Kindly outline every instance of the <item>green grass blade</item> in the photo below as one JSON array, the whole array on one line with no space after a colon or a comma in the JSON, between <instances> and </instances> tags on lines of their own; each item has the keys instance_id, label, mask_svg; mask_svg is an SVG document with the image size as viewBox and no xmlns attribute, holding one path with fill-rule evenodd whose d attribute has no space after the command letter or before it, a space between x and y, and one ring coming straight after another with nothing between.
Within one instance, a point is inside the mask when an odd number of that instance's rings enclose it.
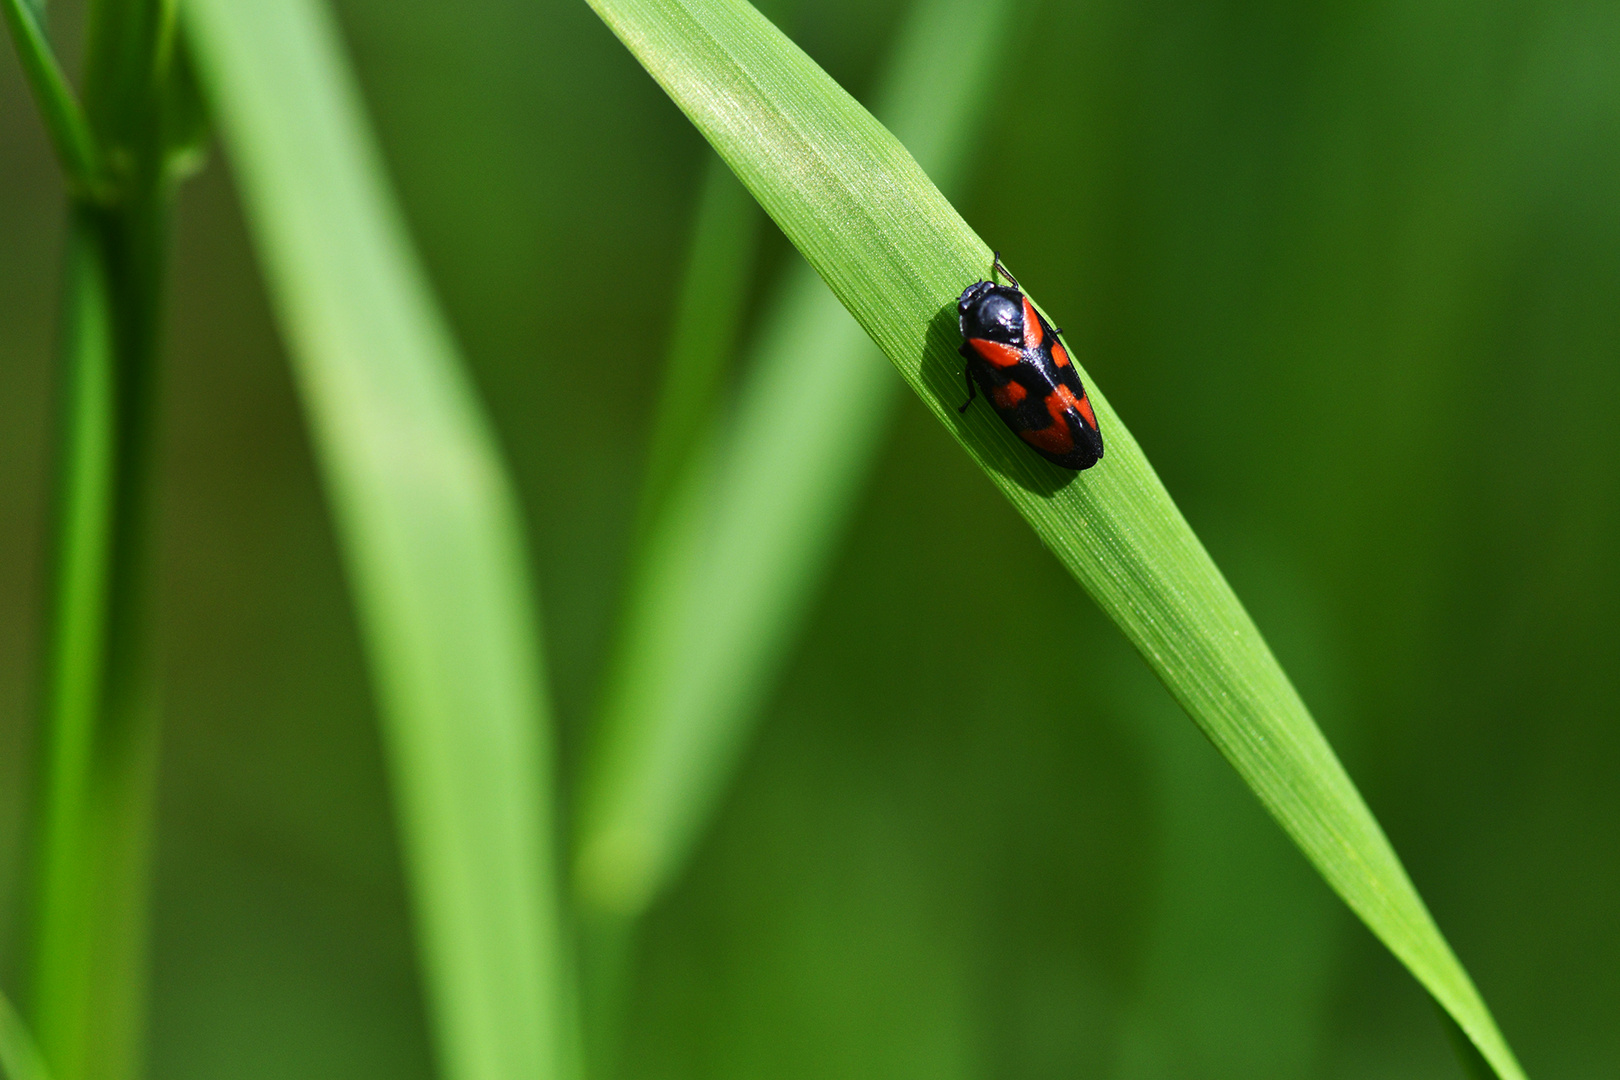
<instances>
[{"instance_id":1,"label":"green grass blade","mask_svg":"<svg viewBox=\"0 0 1620 1080\"><path fill-rule=\"evenodd\" d=\"M760 14L741 0L593 0L595 9L718 151L916 391L1134 645L1333 888L1450 1013L1504 1080L1524 1076L1480 997L1438 930L1387 840L1254 625L1182 517L1124 424L1088 379L1108 447L1104 462L1077 478L1033 456L985 407L955 414L961 384L953 301L965 285L987 274L991 251L949 204L896 139Z\"/></svg>"},{"instance_id":2,"label":"green grass blade","mask_svg":"<svg viewBox=\"0 0 1620 1080\"><path fill-rule=\"evenodd\" d=\"M5 1080L49 1080L49 1074L39 1050L22 1019L6 996L0 993L0 1072Z\"/></svg>"},{"instance_id":3,"label":"green grass blade","mask_svg":"<svg viewBox=\"0 0 1620 1080\"><path fill-rule=\"evenodd\" d=\"M711 433L708 445L690 457L671 498L643 545L626 615L624 646L606 696L595 758L589 763L574 882L586 908L627 918L639 915L677 873L725 786L749 726L812 597L890 416L899 384L865 333L807 265L798 263L772 305L732 423ZM979 117L1010 4L983 0L921 0L903 30L877 106L932 174L949 187L961 171L969 138Z\"/></svg>"},{"instance_id":4,"label":"green grass blade","mask_svg":"<svg viewBox=\"0 0 1620 1080\"><path fill-rule=\"evenodd\" d=\"M109 870L109 828L145 809L113 798L109 780L126 773L109 749L107 717L115 536L118 530L118 384L112 292L105 254L88 215L76 211L70 218L63 294L62 359L50 619L44 670L44 797L40 806L39 845L32 939L32 1008L41 1039L64 1077L90 1075L86 1045L113 1042L103 1024L124 1011L117 1002L139 1001L141 992L110 958L121 951L104 915L125 890ZM114 1019L111 1027L121 1031L129 1026Z\"/></svg>"},{"instance_id":5,"label":"green grass blade","mask_svg":"<svg viewBox=\"0 0 1620 1080\"><path fill-rule=\"evenodd\" d=\"M643 529L656 513L682 462L688 458L712 415L728 361L733 354L753 269L761 217L757 204L723 161L711 155L700 196L694 237L678 300L665 374L649 446L640 517Z\"/></svg>"},{"instance_id":6,"label":"green grass blade","mask_svg":"<svg viewBox=\"0 0 1620 1080\"><path fill-rule=\"evenodd\" d=\"M706 442L686 465L639 558L625 617L623 655L610 680L582 807L575 882L582 905L625 919L639 916L676 874L723 789L746 734L746 725L797 621L809 586L824 562L892 402L892 376L869 350L851 349L848 316L824 288L806 290L794 274L765 349L799 368L775 362L751 379L737 427ZM862 393L860 408L826 408L818 418L802 406ZM737 453L762 441L795 448L791 461L773 453Z\"/></svg>"},{"instance_id":7,"label":"green grass blade","mask_svg":"<svg viewBox=\"0 0 1620 1080\"><path fill-rule=\"evenodd\" d=\"M58 159L72 184L84 194L97 193L102 185L99 164L99 152L83 111L48 40L43 23L43 6L29 3L25 0L0 0L0 6L13 38L27 81L39 107Z\"/></svg>"},{"instance_id":8,"label":"green grass blade","mask_svg":"<svg viewBox=\"0 0 1620 1080\"><path fill-rule=\"evenodd\" d=\"M121 1080L139 1075L145 1021L147 920L152 829L155 822L159 727L155 661L152 654L152 544L155 484L154 389L159 288L166 233L164 207L157 201L131 203L112 213L77 202L71 211L63 310L62 391L49 635L44 660L44 775L33 946L33 1018L43 1053L61 1080Z\"/></svg>"},{"instance_id":9,"label":"green grass blade","mask_svg":"<svg viewBox=\"0 0 1620 1080\"><path fill-rule=\"evenodd\" d=\"M90 223L77 213L72 220L67 248L61 359L62 376L52 599L44 684L44 782L34 935L34 1008L45 1023L44 1039L61 1027L63 1044L80 1044L83 1034L69 1004L97 965L91 954L85 897L101 891L94 884L92 791L96 769L98 723L105 680L109 583L115 497L116 396L112 303L107 275Z\"/></svg>"},{"instance_id":10,"label":"green grass blade","mask_svg":"<svg viewBox=\"0 0 1620 1080\"><path fill-rule=\"evenodd\" d=\"M561 1076L572 1056L554 868L550 733L536 620L517 503L490 429L406 236L328 12L312 0L188 0L183 15L196 61L234 165L256 245L298 377L355 599L378 699L416 915L423 971L443 1074L456 1080L523 1080Z\"/></svg>"},{"instance_id":11,"label":"green grass blade","mask_svg":"<svg viewBox=\"0 0 1620 1080\"><path fill-rule=\"evenodd\" d=\"M161 0L127 0L118 4L93 4L87 10L84 115L94 121L98 138L119 149L118 199L98 202L82 189L72 201L64 308L63 400L49 644L45 652L43 745L46 749L34 949L32 1016L42 1052L59 1080L126 1080L140 1076L146 1019L147 921L160 728L153 565L148 553L155 538L159 353L173 188L162 167L162 151L152 136L162 121L161 80L155 64L162 38ZM39 62L49 62L35 8L10 10L38 34ZM57 102L80 122L63 82Z\"/></svg>"}]
</instances>

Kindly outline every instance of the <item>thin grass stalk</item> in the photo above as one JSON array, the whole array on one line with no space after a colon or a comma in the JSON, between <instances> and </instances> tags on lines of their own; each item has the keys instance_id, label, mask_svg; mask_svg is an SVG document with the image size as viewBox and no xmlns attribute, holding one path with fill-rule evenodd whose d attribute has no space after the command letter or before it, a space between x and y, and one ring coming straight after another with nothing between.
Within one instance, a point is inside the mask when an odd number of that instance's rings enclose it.
<instances>
[{"instance_id":1,"label":"thin grass stalk","mask_svg":"<svg viewBox=\"0 0 1620 1080\"><path fill-rule=\"evenodd\" d=\"M158 747L158 710L151 639L156 380L173 185L167 154L165 117L171 11L161 2L91 4L87 29L85 113L95 138L119 164L110 192L80 195L72 202L64 311L54 570L44 675L42 740L45 756L35 920L32 1009L43 1055L59 1080L128 1080L140 1074L145 1020L147 913Z\"/></svg>"},{"instance_id":2,"label":"thin grass stalk","mask_svg":"<svg viewBox=\"0 0 1620 1080\"><path fill-rule=\"evenodd\" d=\"M54 605L47 664L44 736L46 764L35 922L33 1012L44 1053L58 1075L70 1078L135 1076L143 1009L145 876L155 760L156 722L144 634L149 445L146 384L150 377L149 356L130 355L128 333L120 334L110 223L83 207L74 211L68 265L67 315Z\"/></svg>"},{"instance_id":3,"label":"thin grass stalk","mask_svg":"<svg viewBox=\"0 0 1620 1080\"><path fill-rule=\"evenodd\" d=\"M156 311L164 217L159 206L129 214L76 207L70 253L68 361L56 582L47 674L46 777L35 936L33 1012L45 1056L58 1077L109 1079L138 1076L144 1020L147 900L158 746L158 709L151 643Z\"/></svg>"}]
</instances>

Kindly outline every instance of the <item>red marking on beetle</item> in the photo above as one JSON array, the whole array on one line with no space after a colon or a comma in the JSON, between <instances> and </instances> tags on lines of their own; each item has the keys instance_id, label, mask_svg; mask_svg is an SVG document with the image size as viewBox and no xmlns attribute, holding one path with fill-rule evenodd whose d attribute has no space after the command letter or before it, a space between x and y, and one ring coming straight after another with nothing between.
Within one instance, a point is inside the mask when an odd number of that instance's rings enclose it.
<instances>
[{"instance_id":1,"label":"red marking on beetle","mask_svg":"<svg viewBox=\"0 0 1620 1080\"><path fill-rule=\"evenodd\" d=\"M1055 364L1060 367L1066 366L1070 366L1070 359L1065 349L1061 343L1054 343L1052 349L1052 356Z\"/></svg>"},{"instance_id":2,"label":"red marking on beetle","mask_svg":"<svg viewBox=\"0 0 1620 1080\"><path fill-rule=\"evenodd\" d=\"M1018 432L1019 436L1032 446L1055 455L1066 455L1074 449L1073 439L1066 422L1060 419L1048 427L1037 430L1026 430Z\"/></svg>"},{"instance_id":3,"label":"red marking on beetle","mask_svg":"<svg viewBox=\"0 0 1620 1080\"><path fill-rule=\"evenodd\" d=\"M1010 382L1004 386L994 388L991 393L992 401L998 410L1006 410L1012 408L1027 397L1027 391L1022 385L1016 382Z\"/></svg>"},{"instance_id":4,"label":"red marking on beetle","mask_svg":"<svg viewBox=\"0 0 1620 1080\"><path fill-rule=\"evenodd\" d=\"M1037 314L1026 297L1023 300L1024 330L1024 347L1031 350L1039 348L1043 340L1043 331Z\"/></svg>"},{"instance_id":5,"label":"red marking on beetle","mask_svg":"<svg viewBox=\"0 0 1620 1080\"><path fill-rule=\"evenodd\" d=\"M1044 399L1049 413L1057 423L1065 423L1065 414L1070 410L1080 412L1084 409L1083 415L1090 412L1089 403L1082 405L1083 398L1077 399L1073 393L1067 386L1060 384Z\"/></svg>"},{"instance_id":6,"label":"red marking on beetle","mask_svg":"<svg viewBox=\"0 0 1620 1080\"><path fill-rule=\"evenodd\" d=\"M1022 361L1022 352L1016 346L975 338L969 340L969 344L988 362L998 367L1013 367Z\"/></svg>"},{"instance_id":7,"label":"red marking on beetle","mask_svg":"<svg viewBox=\"0 0 1620 1080\"><path fill-rule=\"evenodd\" d=\"M1079 412L1093 432L1098 430L1098 424L1088 396L1082 393L1077 407Z\"/></svg>"}]
</instances>

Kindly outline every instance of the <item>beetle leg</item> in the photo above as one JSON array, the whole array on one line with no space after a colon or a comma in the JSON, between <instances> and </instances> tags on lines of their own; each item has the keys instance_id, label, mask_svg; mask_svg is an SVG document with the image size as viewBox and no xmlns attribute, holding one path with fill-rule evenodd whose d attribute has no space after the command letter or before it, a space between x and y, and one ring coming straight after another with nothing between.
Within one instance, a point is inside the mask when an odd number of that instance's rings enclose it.
<instances>
[{"instance_id":1,"label":"beetle leg","mask_svg":"<svg viewBox=\"0 0 1620 1080\"><path fill-rule=\"evenodd\" d=\"M975 384L971 374L964 368L963 372L968 391L968 398L957 410L960 414L964 413L974 399L977 393Z\"/></svg>"}]
</instances>

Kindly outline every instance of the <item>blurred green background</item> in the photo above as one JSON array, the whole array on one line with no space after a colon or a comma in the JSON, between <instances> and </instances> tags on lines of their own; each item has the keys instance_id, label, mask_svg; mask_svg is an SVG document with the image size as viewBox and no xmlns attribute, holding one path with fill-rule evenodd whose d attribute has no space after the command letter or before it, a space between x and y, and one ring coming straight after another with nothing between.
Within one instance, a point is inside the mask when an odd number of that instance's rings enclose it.
<instances>
[{"instance_id":1,"label":"blurred green background","mask_svg":"<svg viewBox=\"0 0 1620 1080\"><path fill-rule=\"evenodd\" d=\"M1590 0L1320 4L1093 0L1025 6L960 210L1058 316L1311 704L1534 1078L1620 1073L1620 222L1620 7ZM824 594L699 858L646 927L621 1064L624 1078L702 1077L1421 1077L1462 1075L1420 989L1328 892L1119 637L944 432L906 398ZM160 639L166 702L150 1062L154 1078L429 1076L429 1051L375 725L352 617L297 405L221 159L181 197L164 404ZM526 501L566 760L577 760L617 607L660 365L707 148L582 2L343 0L337 8L414 233L493 414ZM0 981L20 986L53 337L62 234L61 183L10 51L0 61L0 917ZM763 8L858 98L870 90L904 3L783 0ZM555 335L555 314L587 297L633 348L585 363ZM797 257L773 234L757 292Z\"/></svg>"}]
</instances>

